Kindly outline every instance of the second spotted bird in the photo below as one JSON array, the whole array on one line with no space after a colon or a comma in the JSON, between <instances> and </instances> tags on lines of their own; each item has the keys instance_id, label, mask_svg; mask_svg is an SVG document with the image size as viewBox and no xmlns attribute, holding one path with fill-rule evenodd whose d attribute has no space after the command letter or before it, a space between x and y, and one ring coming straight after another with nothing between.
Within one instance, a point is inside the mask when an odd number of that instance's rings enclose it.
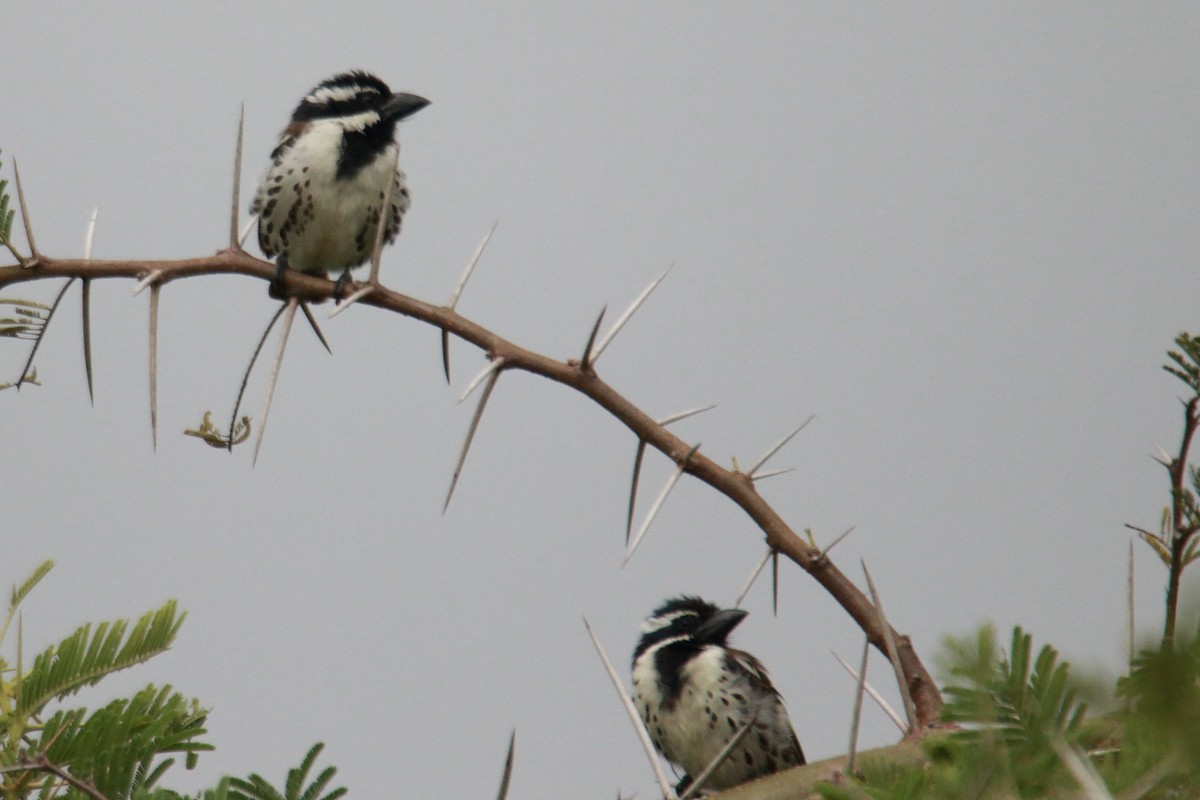
<instances>
[{"instance_id":1,"label":"second spotted bird","mask_svg":"<svg viewBox=\"0 0 1200 800\"><path fill-rule=\"evenodd\" d=\"M751 730L705 783L703 788L720 790L806 762L779 693L774 689L762 664L752 656L727 645L728 635L748 615L744 610L720 608L697 597L683 596L666 601L646 619L633 658L634 699L657 750L686 773L679 785L681 792L743 727L750 725Z\"/></svg>"}]
</instances>

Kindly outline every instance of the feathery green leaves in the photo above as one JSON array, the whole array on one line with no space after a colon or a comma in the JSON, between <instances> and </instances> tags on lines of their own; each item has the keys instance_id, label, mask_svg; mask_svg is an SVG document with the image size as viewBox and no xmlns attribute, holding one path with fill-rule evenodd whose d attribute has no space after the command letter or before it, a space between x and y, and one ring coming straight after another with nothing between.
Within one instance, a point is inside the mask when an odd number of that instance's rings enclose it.
<instances>
[{"instance_id":1,"label":"feathery green leaves","mask_svg":"<svg viewBox=\"0 0 1200 800\"><path fill-rule=\"evenodd\" d=\"M17 690L17 714L26 717L40 713L43 707L53 699L61 699L86 686L94 684L107 675L142 662L169 648L186 614L177 613L175 600L170 600L159 609L144 615L125 636L129 624L124 620L100 623L92 634L90 624L82 626L71 636L37 656L29 672L20 678Z\"/></svg>"},{"instance_id":2,"label":"feathery green leaves","mask_svg":"<svg viewBox=\"0 0 1200 800\"><path fill-rule=\"evenodd\" d=\"M1174 341L1179 350L1168 350L1168 356L1175 366L1169 364L1162 366L1164 370L1176 376L1191 388L1195 393L1200 394L1200 338L1194 337L1184 331L1178 335Z\"/></svg>"},{"instance_id":3,"label":"feathery green leaves","mask_svg":"<svg viewBox=\"0 0 1200 800\"><path fill-rule=\"evenodd\" d=\"M9 208L10 198L7 189L8 180L0 179L0 244L7 248L17 260L21 261L22 257L11 242L11 231L15 213L15 209Z\"/></svg>"},{"instance_id":4,"label":"feathery green leaves","mask_svg":"<svg viewBox=\"0 0 1200 800\"><path fill-rule=\"evenodd\" d=\"M305 781L324 745L318 741L308 752L299 767L289 770L283 793L258 774L251 774L248 779L229 778L227 789L228 800L337 800L349 791L344 787L338 787L326 793L326 789L336 773L336 767L329 766L323 770L306 786Z\"/></svg>"},{"instance_id":5,"label":"feathery green leaves","mask_svg":"<svg viewBox=\"0 0 1200 800\"><path fill-rule=\"evenodd\" d=\"M173 753L193 754L213 749L211 745L196 740L205 733L206 710L201 708L196 700L188 700L169 686L157 687L151 684L130 698L117 699L83 719L84 709L60 710L47 720L34 747L56 764L69 764L73 774L87 776L109 800L128 800L138 791L150 791L175 760L161 755ZM83 794L74 789L65 796L71 800L83 800Z\"/></svg>"}]
</instances>

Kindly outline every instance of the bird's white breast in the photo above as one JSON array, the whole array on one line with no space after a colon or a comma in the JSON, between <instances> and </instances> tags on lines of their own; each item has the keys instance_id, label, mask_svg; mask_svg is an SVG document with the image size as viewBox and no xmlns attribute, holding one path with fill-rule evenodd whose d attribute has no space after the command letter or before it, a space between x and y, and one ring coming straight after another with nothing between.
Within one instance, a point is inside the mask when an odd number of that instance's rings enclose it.
<instances>
[{"instance_id":1,"label":"bird's white breast","mask_svg":"<svg viewBox=\"0 0 1200 800\"><path fill-rule=\"evenodd\" d=\"M337 171L344 127L336 121L320 120L313 122L273 164L261 182L254 206L264 215L260 222L260 232L267 240L269 253L286 253L291 268L306 272L323 273L361 264L370 251L388 183L394 184L391 200L391 216L401 217L409 206L408 195L403 191L405 177L402 171L394 170L397 146L394 142L350 179L338 179ZM399 226L389 225L387 240L394 238ZM271 188L280 187L272 196Z\"/></svg>"}]
</instances>

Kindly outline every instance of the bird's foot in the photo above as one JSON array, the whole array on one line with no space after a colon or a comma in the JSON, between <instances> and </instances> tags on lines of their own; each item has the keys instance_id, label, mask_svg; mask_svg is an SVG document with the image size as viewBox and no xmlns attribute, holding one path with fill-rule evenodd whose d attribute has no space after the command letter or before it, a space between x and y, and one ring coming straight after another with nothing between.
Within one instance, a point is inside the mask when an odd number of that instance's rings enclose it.
<instances>
[{"instance_id":1,"label":"bird's foot","mask_svg":"<svg viewBox=\"0 0 1200 800\"><path fill-rule=\"evenodd\" d=\"M335 304L340 304L347 292L346 291L353 283L349 269L345 269L335 282L332 296Z\"/></svg>"}]
</instances>

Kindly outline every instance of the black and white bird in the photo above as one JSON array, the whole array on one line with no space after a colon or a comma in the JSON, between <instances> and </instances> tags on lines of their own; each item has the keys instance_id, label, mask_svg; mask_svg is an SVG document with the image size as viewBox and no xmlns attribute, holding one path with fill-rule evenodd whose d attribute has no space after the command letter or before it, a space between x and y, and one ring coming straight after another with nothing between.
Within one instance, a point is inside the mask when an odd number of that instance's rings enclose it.
<instances>
[{"instance_id":1,"label":"black and white bird","mask_svg":"<svg viewBox=\"0 0 1200 800\"><path fill-rule=\"evenodd\" d=\"M259 244L266 257L278 256L280 275L287 268L320 275L342 270L335 294L340 295L349 279L349 270L370 258L381 214L386 213L385 241L391 244L411 203L404 172L397 167L396 123L430 104L427 99L408 93L394 93L381 79L361 70L336 75L318 84L298 103L271 156L271 164L260 183L250 211L258 217ZM393 186L388 209L382 209L388 185Z\"/></svg>"},{"instance_id":2,"label":"black and white bird","mask_svg":"<svg viewBox=\"0 0 1200 800\"><path fill-rule=\"evenodd\" d=\"M748 613L739 609L722 609L697 597L683 596L668 600L645 619L640 640L633 654L632 677L634 701L659 752L685 773L678 787L681 792L748 723L752 729L704 784L705 789L720 790L806 762L779 693L774 689L762 664L750 654L728 647L727 638Z\"/></svg>"}]
</instances>

